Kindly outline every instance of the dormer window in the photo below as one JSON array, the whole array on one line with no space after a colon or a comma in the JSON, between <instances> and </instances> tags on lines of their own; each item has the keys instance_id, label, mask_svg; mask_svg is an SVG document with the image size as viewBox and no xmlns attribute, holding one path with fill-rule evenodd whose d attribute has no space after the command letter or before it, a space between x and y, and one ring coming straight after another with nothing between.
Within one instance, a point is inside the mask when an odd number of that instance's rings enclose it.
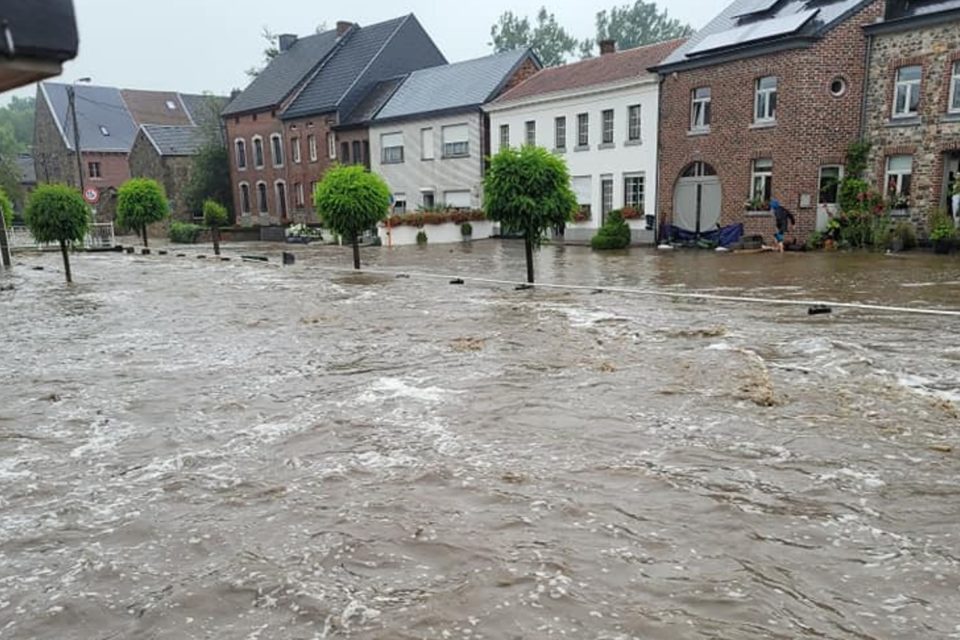
<instances>
[{"instance_id":1,"label":"dormer window","mask_svg":"<svg viewBox=\"0 0 960 640\"><path fill-rule=\"evenodd\" d=\"M111 135L108 129L103 125L99 125L99 130L102 135L106 137Z\"/></svg>"},{"instance_id":2,"label":"dormer window","mask_svg":"<svg viewBox=\"0 0 960 640\"><path fill-rule=\"evenodd\" d=\"M166 101L166 106L168 110L174 111L178 108L177 107L174 101L170 100Z\"/></svg>"}]
</instances>

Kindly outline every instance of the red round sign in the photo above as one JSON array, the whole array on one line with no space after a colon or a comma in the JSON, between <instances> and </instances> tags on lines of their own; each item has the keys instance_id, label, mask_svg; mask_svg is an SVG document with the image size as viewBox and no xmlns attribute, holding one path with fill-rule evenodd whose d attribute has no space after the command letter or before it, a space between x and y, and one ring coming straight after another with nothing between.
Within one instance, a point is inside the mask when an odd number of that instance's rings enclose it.
<instances>
[{"instance_id":1,"label":"red round sign","mask_svg":"<svg viewBox=\"0 0 960 640\"><path fill-rule=\"evenodd\" d=\"M91 204L96 204L99 200L100 194L99 190L95 187L87 187L84 191L83 197L86 201Z\"/></svg>"}]
</instances>

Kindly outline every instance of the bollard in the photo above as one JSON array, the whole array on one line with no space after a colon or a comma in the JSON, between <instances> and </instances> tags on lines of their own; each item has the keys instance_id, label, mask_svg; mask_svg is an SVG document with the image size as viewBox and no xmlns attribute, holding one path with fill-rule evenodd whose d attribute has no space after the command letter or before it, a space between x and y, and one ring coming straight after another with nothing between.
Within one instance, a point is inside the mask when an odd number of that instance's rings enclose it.
<instances>
[{"instance_id":1,"label":"bollard","mask_svg":"<svg viewBox=\"0 0 960 640\"><path fill-rule=\"evenodd\" d=\"M534 288L534 286L530 284L522 284L515 287L516 292L517 291L523 291L530 290Z\"/></svg>"},{"instance_id":2,"label":"bollard","mask_svg":"<svg viewBox=\"0 0 960 640\"><path fill-rule=\"evenodd\" d=\"M168 251L164 250L159 250L157 255L164 256L168 255Z\"/></svg>"},{"instance_id":3,"label":"bollard","mask_svg":"<svg viewBox=\"0 0 960 640\"><path fill-rule=\"evenodd\" d=\"M197 255L197 259L205 259L206 257L206 256L202 254L198 254L200 255Z\"/></svg>"},{"instance_id":4,"label":"bollard","mask_svg":"<svg viewBox=\"0 0 960 640\"><path fill-rule=\"evenodd\" d=\"M115 245L113 248L114 252L121 253L125 250L124 249L123 245Z\"/></svg>"},{"instance_id":5,"label":"bollard","mask_svg":"<svg viewBox=\"0 0 960 640\"><path fill-rule=\"evenodd\" d=\"M451 286L452 285L461 285L465 284L464 280L458 278L450 281Z\"/></svg>"},{"instance_id":6,"label":"bollard","mask_svg":"<svg viewBox=\"0 0 960 640\"><path fill-rule=\"evenodd\" d=\"M127 254L132 254L135 252L135 248L133 247L126 247L126 249L125 250Z\"/></svg>"},{"instance_id":7,"label":"bollard","mask_svg":"<svg viewBox=\"0 0 960 640\"><path fill-rule=\"evenodd\" d=\"M819 305L808 308L808 315L812 316L816 315L820 315L831 314L833 310L829 307L824 305Z\"/></svg>"},{"instance_id":8,"label":"bollard","mask_svg":"<svg viewBox=\"0 0 960 640\"><path fill-rule=\"evenodd\" d=\"M224 256L220 257L220 260L223 262L231 261L231 258L229 257L222 257Z\"/></svg>"},{"instance_id":9,"label":"bollard","mask_svg":"<svg viewBox=\"0 0 960 640\"><path fill-rule=\"evenodd\" d=\"M141 255L150 255L151 251L149 248L142 248L141 251Z\"/></svg>"},{"instance_id":10,"label":"bollard","mask_svg":"<svg viewBox=\"0 0 960 640\"><path fill-rule=\"evenodd\" d=\"M295 254L288 252L283 252L282 257L283 265L291 265L295 264Z\"/></svg>"},{"instance_id":11,"label":"bollard","mask_svg":"<svg viewBox=\"0 0 960 640\"><path fill-rule=\"evenodd\" d=\"M181 258L186 257L186 254L182 253L178 253L177 252L176 257Z\"/></svg>"}]
</instances>

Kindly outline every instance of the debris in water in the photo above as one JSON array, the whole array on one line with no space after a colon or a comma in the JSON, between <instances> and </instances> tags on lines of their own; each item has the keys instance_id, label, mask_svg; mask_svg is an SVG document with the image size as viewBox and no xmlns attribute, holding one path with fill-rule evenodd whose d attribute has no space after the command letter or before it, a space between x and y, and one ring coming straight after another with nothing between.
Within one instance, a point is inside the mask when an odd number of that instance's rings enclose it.
<instances>
[{"instance_id":1,"label":"debris in water","mask_svg":"<svg viewBox=\"0 0 960 640\"><path fill-rule=\"evenodd\" d=\"M516 286L515 290L517 291L521 291L530 290L534 288L534 286L530 284L522 284L517 286Z\"/></svg>"},{"instance_id":2,"label":"debris in water","mask_svg":"<svg viewBox=\"0 0 960 640\"><path fill-rule=\"evenodd\" d=\"M616 368L611 363L605 362L599 365L598 370L602 373L612 373L616 372Z\"/></svg>"},{"instance_id":3,"label":"debris in water","mask_svg":"<svg viewBox=\"0 0 960 640\"><path fill-rule=\"evenodd\" d=\"M527 476L521 473L511 472L513 471L509 471L502 474L501 479L504 482L517 485L525 483L527 480Z\"/></svg>"},{"instance_id":4,"label":"debris in water","mask_svg":"<svg viewBox=\"0 0 960 640\"><path fill-rule=\"evenodd\" d=\"M464 280L458 278L450 281L451 286L452 285L462 285L464 284Z\"/></svg>"},{"instance_id":5,"label":"debris in water","mask_svg":"<svg viewBox=\"0 0 960 640\"><path fill-rule=\"evenodd\" d=\"M682 338L716 338L725 336L727 332L726 328L722 326L711 327L687 329L683 329L667 332L671 337Z\"/></svg>"},{"instance_id":6,"label":"debris in water","mask_svg":"<svg viewBox=\"0 0 960 640\"><path fill-rule=\"evenodd\" d=\"M929 449L936 452L945 453L950 453L953 451L953 447L949 445L945 444L936 444L930 446Z\"/></svg>"},{"instance_id":7,"label":"debris in water","mask_svg":"<svg viewBox=\"0 0 960 640\"><path fill-rule=\"evenodd\" d=\"M832 314L832 308L824 305L817 305L809 308L807 314L811 316L818 315Z\"/></svg>"},{"instance_id":8,"label":"debris in water","mask_svg":"<svg viewBox=\"0 0 960 640\"><path fill-rule=\"evenodd\" d=\"M450 344L454 351L463 352L479 352L485 347L485 343L484 339L464 337L453 340Z\"/></svg>"}]
</instances>

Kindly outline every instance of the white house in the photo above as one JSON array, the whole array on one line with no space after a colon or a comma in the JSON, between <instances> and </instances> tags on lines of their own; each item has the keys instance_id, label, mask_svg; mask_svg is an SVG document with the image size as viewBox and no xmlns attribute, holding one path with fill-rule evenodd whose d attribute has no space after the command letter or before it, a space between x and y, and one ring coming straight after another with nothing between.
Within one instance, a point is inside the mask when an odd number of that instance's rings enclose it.
<instances>
[{"instance_id":1,"label":"white house","mask_svg":"<svg viewBox=\"0 0 960 640\"><path fill-rule=\"evenodd\" d=\"M637 216L628 220L635 244L654 242L658 149L658 114L659 88L658 75L648 71L684 41L674 40L616 53L613 41L601 42L601 56L576 63L543 70L484 107L489 116L493 153L506 146L536 144L562 156L567 162L574 190L581 206L577 221L565 228L564 239L571 242L588 242L612 210L629 208Z\"/></svg>"},{"instance_id":2,"label":"white house","mask_svg":"<svg viewBox=\"0 0 960 640\"><path fill-rule=\"evenodd\" d=\"M385 179L392 192L394 214L444 208L459 209L482 209L482 183L490 142L482 105L538 71L542 66L529 49L498 54L478 59L415 71L405 78L370 121L370 148L371 170ZM474 224L474 237L490 237L493 224ZM389 238L391 244L396 244L396 238Z\"/></svg>"}]
</instances>

